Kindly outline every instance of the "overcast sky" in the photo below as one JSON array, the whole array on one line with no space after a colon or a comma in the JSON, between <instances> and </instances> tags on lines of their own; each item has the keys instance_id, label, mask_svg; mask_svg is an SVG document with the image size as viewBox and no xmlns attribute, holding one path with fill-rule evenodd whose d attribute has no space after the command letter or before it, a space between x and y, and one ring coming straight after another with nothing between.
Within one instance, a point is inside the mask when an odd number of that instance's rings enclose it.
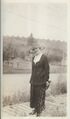
<instances>
[{"instance_id":1,"label":"overcast sky","mask_svg":"<svg viewBox=\"0 0 70 119\"><path fill-rule=\"evenodd\" d=\"M52 40L54 39L55 40L62 40L66 41L67 39L67 7L65 3L60 3L62 4L58 3L59 4L55 3L42 4L34 3L6 3L8 4L4 4L3 9L3 34L6 35L8 35L23 36L27 37L31 34L29 33L33 33L34 37L39 38L43 38L47 39L48 38Z\"/></svg>"}]
</instances>

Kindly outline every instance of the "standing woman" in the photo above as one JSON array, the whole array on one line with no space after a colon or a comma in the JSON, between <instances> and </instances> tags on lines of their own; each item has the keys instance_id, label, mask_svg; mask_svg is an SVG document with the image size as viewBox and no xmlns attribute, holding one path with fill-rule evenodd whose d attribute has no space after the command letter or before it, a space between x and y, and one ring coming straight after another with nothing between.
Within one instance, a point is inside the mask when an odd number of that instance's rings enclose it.
<instances>
[{"instance_id":1,"label":"standing woman","mask_svg":"<svg viewBox=\"0 0 70 119\"><path fill-rule=\"evenodd\" d=\"M35 115L40 116L41 112L45 109L45 94L47 86L48 85L46 85L48 81L49 83L49 66L47 58L47 56L41 53L40 48L36 48L32 49L34 50L34 55L32 61L32 72L30 82L31 86L30 93L30 107L35 109L33 111L33 112L29 114L37 114Z\"/></svg>"}]
</instances>

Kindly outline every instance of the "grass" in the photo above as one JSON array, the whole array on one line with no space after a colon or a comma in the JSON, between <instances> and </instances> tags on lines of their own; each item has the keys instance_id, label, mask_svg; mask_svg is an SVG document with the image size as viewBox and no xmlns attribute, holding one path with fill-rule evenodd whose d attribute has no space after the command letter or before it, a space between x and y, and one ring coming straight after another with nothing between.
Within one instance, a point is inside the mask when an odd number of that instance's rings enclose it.
<instances>
[{"instance_id":1,"label":"grass","mask_svg":"<svg viewBox=\"0 0 70 119\"><path fill-rule=\"evenodd\" d=\"M3 106L11 105L19 103L28 102L29 102L29 95L26 95L26 93L22 92L19 91L17 94L13 94L12 96L7 96L3 97Z\"/></svg>"},{"instance_id":2,"label":"grass","mask_svg":"<svg viewBox=\"0 0 70 119\"><path fill-rule=\"evenodd\" d=\"M48 89L47 91L46 89L46 97L58 95L65 94L67 93L67 86L66 77L62 75L59 75L56 82L54 79L51 83L49 88ZM21 91L17 91L19 92L12 94L14 95L9 96L11 95L5 96L3 98L3 106L10 105L18 103L27 102L29 102L30 98L30 94L29 89L27 90ZM27 88L26 85L25 88Z\"/></svg>"},{"instance_id":3,"label":"grass","mask_svg":"<svg viewBox=\"0 0 70 119\"><path fill-rule=\"evenodd\" d=\"M67 84L66 80L62 80L60 81L58 80L56 84L52 84L50 91L51 94L53 95L57 95L67 93Z\"/></svg>"}]
</instances>

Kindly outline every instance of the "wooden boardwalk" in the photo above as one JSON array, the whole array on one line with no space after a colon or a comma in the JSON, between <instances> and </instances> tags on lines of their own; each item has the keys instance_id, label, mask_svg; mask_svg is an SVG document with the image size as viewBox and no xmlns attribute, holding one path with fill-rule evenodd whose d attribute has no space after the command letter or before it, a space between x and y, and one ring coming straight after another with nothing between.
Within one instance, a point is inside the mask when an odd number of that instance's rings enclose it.
<instances>
[{"instance_id":1,"label":"wooden boardwalk","mask_svg":"<svg viewBox=\"0 0 70 119\"><path fill-rule=\"evenodd\" d=\"M66 96L64 95L60 95L62 96L51 97L47 97L47 98L45 102L46 107L44 111L42 112L40 116L58 116L56 117L61 116L63 116L61 117L66 116ZM30 116L34 117L32 116L36 117L36 115L29 115L30 112L32 112L32 108L30 108L29 102L25 102L23 103L17 104L6 106L2 108L2 115L3 117L12 116L23 117L28 116L32 117Z\"/></svg>"},{"instance_id":2,"label":"wooden boardwalk","mask_svg":"<svg viewBox=\"0 0 70 119\"><path fill-rule=\"evenodd\" d=\"M27 103L20 103L22 104L17 104L4 107L2 110L2 115L5 116L29 116L29 114L32 110L29 106L29 104Z\"/></svg>"}]
</instances>

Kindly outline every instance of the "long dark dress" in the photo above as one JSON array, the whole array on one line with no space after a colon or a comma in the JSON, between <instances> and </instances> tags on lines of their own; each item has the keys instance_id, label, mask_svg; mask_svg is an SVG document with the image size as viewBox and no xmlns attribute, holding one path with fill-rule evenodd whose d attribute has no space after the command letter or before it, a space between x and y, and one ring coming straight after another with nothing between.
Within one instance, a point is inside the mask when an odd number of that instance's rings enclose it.
<instances>
[{"instance_id":1,"label":"long dark dress","mask_svg":"<svg viewBox=\"0 0 70 119\"><path fill-rule=\"evenodd\" d=\"M48 82L49 76L49 65L47 59L48 58L44 55L42 55L40 61L37 63L35 64L32 60L32 73L30 83L31 83L30 98L30 106L31 108L35 108L35 109L37 113L41 113L41 112L45 107L45 98L46 84L47 80Z\"/></svg>"},{"instance_id":2,"label":"long dark dress","mask_svg":"<svg viewBox=\"0 0 70 119\"><path fill-rule=\"evenodd\" d=\"M31 93L30 102L30 106L31 108L35 108L38 114L39 113L45 108L45 94L46 84L44 84L39 86L37 85L31 85Z\"/></svg>"}]
</instances>

